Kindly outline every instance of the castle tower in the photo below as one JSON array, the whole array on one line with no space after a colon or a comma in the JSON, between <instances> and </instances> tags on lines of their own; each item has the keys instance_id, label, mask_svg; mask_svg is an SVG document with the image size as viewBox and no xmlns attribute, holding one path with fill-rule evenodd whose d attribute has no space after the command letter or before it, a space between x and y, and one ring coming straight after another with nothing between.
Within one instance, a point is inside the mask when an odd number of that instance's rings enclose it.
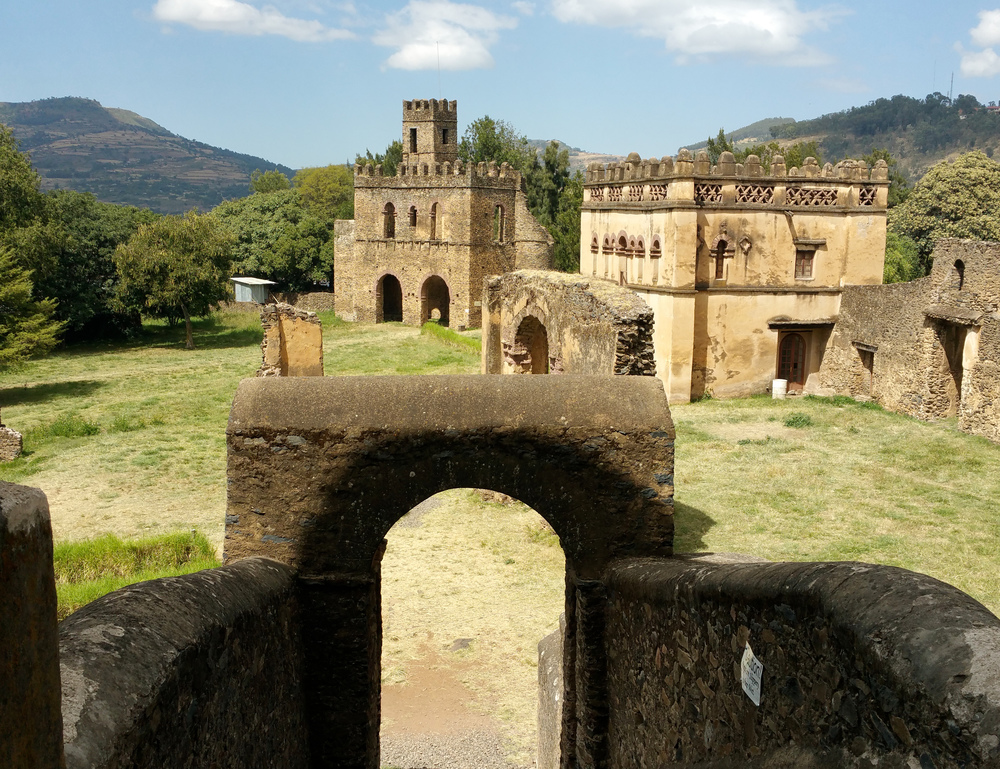
<instances>
[{"instance_id":1,"label":"castle tower","mask_svg":"<svg viewBox=\"0 0 1000 769\"><path fill-rule=\"evenodd\" d=\"M447 162L454 163L458 157L457 112L457 101L430 99L430 100L403 101L403 127L402 136L404 164L419 166L425 164L433 168L434 164Z\"/></svg>"}]
</instances>

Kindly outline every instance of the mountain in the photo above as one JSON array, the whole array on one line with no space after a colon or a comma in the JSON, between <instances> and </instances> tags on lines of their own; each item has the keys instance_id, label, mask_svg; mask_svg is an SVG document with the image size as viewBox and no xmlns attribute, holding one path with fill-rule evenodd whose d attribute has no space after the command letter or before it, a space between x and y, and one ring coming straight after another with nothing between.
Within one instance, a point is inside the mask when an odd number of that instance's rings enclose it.
<instances>
[{"instance_id":1,"label":"mountain","mask_svg":"<svg viewBox=\"0 0 1000 769\"><path fill-rule=\"evenodd\" d=\"M726 131L726 136L738 146L757 144L765 144L773 140L771 127L781 127L796 123L794 118L775 117L763 119L731 132ZM707 146L707 139L695 144L686 145L686 149L697 151L703 149Z\"/></svg>"},{"instance_id":2,"label":"mountain","mask_svg":"<svg viewBox=\"0 0 1000 769\"><path fill-rule=\"evenodd\" d=\"M578 170L585 171L587 166L593 162L607 163L624 161L625 156L601 154L588 152L578 148L572 147L558 140L546 140L534 139L527 142L537 152L542 153L551 141L556 141L560 146L560 150L565 149L569 154L569 169L571 175Z\"/></svg>"},{"instance_id":3,"label":"mountain","mask_svg":"<svg viewBox=\"0 0 1000 769\"><path fill-rule=\"evenodd\" d=\"M0 122L9 126L41 176L43 190L66 188L92 193L102 201L148 207L161 213L178 214L194 208L204 211L212 208L225 199L243 197L249 193L250 174L256 169L276 169L291 177L294 170L253 156L241 154L177 136L153 121L128 110L103 107L98 101L67 96L23 103L0 103Z\"/></svg>"}]
</instances>

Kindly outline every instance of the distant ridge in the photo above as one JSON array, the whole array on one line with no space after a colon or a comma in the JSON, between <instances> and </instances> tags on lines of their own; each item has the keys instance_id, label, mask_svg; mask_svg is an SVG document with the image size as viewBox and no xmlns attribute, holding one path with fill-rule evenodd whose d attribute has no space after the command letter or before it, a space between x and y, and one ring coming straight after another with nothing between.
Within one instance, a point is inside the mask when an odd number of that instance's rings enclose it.
<instances>
[{"instance_id":1,"label":"distant ridge","mask_svg":"<svg viewBox=\"0 0 1000 769\"><path fill-rule=\"evenodd\" d=\"M291 177L294 169L258 158L180 137L149 119L125 109L106 108L93 99L66 97L19 103L0 103L0 121L10 127L42 178L43 189L70 189L92 193L102 201L148 207L161 213L179 214L193 208L204 211L212 208L224 200L249 195L250 174L256 169L276 169Z\"/></svg>"}]
</instances>

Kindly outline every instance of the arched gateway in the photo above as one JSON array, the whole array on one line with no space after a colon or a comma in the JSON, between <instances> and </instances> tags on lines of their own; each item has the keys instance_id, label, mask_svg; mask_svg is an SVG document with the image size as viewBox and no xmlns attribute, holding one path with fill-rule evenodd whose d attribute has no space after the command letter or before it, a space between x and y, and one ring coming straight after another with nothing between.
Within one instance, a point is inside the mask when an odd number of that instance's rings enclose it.
<instances>
[{"instance_id":1,"label":"arched gateway","mask_svg":"<svg viewBox=\"0 0 1000 769\"><path fill-rule=\"evenodd\" d=\"M261 554L292 564L296 568L306 696L312 766L374 769L378 764L381 623L379 579L385 532L410 509L436 492L457 487L482 487L514 496L537 510L556 530L567 558L565 692L562 742L563 766L602 767L607 754L608 707L603 636L606 566L618 557L672 553L673 427L661 382L653 377L574 377L428 376L422 377L251 378L240 383L228 425L228 498L225 551L226 561Z\"/></svg>"}]
</instances>

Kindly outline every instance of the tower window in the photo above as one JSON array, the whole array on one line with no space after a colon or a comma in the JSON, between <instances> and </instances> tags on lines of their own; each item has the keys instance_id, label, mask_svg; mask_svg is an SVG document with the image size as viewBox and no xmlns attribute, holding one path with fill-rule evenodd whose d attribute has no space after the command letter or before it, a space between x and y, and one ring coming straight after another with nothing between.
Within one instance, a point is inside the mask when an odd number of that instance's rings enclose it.
<instances>
[{"instance_id":1,"label":"tower window","mask_svg":"<svg viewBox=\"0 0 1000 769\"><path fill-rule=\"evenodd\" d=\"M417 153L417 128L410 128L409 132L410 144L410 153Z\"/></svg>"},{"instance_id":2,"label":"tower window","mask_svg":"<svg viewBox=\"0 0 1000 769\"><path fill-rule=\"evenodd\" d=\"M442 132L442 144L448 144L448 129L443 127Z\"/></svg>"},{"instance_id":3,"label":"tower window","mask_svg":"<svg viewBox=\"0 0 1000 769\"><path fill-rule=\"evenodd\" d=\"M502 243L506 240L505 226L506 224L504 207L501 205L497 205L494 210L493 239L496 242Z\"/></svg>"},{"instance_id":4,"label":"tower window","mask_svg":"<svg viewBox=\"0 0 1000 769\"><path fill-rule=\"evenodd\" d=\"M417 223L417 210L415 206L411 206L409 209L409 224L411 227L415 227Z\"/></svg>"},{"instance_id":5,"label":"tower window","mask_svg":"<svg viewBox=\"0 0 1000 769\"><path fill-rule=\"evenodd\" d=\"M383 237L387 239L395 238L395 207L391 202L387 202L383 211Z\"/></svg>"}]
</instances>

